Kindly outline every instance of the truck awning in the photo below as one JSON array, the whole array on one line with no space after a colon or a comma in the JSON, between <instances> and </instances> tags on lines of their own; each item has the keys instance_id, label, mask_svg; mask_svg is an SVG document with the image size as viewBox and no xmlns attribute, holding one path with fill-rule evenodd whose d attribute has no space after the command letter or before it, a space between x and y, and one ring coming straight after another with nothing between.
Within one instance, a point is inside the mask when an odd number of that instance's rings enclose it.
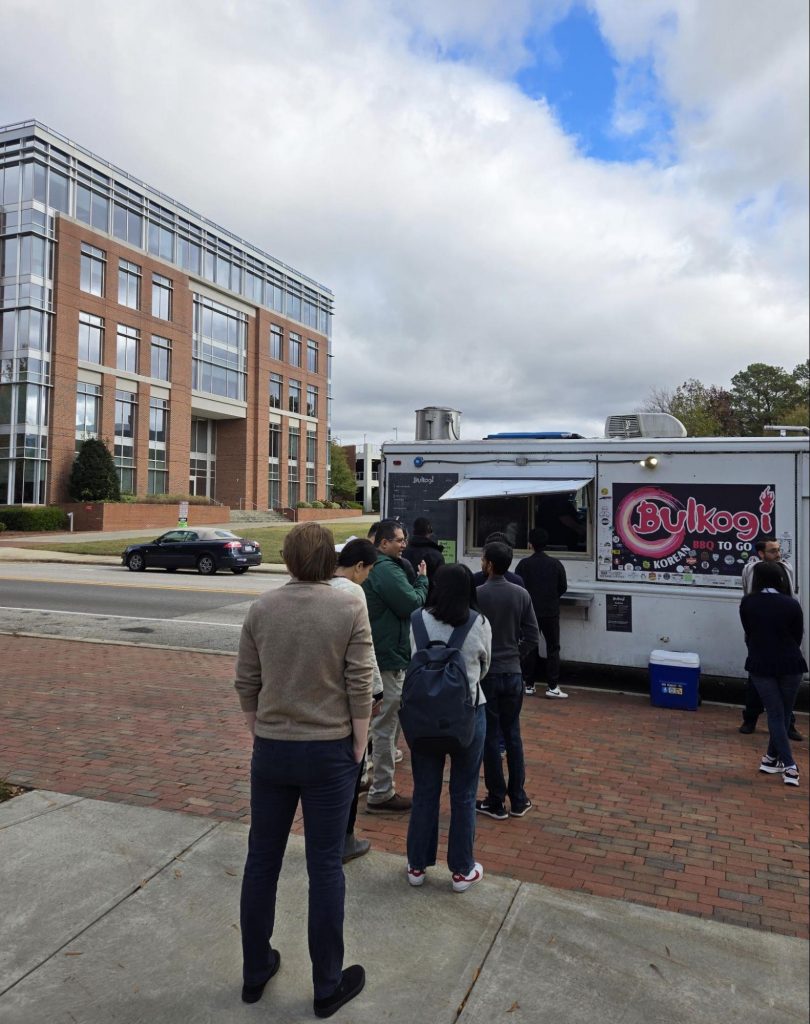
<instances>
[{"instance_id":1,"label":"truck awning","mask_svg":"<svg viewBox=\"0 0 810 1024\"><path fill-rule=\"evenodd\" d=\"M560 493L577 491L592 481L594 476L584 478L528 477L477 476L465 478L440 496L440 500L445 501L492 497L515 496Z\"/></svg>"}]
</instances>

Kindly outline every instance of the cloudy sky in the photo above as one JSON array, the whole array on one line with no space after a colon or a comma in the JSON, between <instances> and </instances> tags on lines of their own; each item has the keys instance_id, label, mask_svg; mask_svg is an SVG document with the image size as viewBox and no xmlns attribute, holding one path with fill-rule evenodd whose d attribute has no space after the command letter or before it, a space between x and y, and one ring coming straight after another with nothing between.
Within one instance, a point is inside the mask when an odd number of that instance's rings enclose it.
<instances>
[{"instance_id":1,"label":"cloudy sky","mask_svg":"<svg viewBox=\"0 0 810 1024\"><path fill-rule=\"evenodd\" d=\"M461 409L464 438L498 430L567 429L600 434L606 414L636 409L653 388L671 387L692 376L721 386L751 361L793 366L808 355L808 6L805 0L251 0L3 0L0 125L34 117L331 287L336 296L332 431L345 442L413 437L415 408L436 404Z\"/></svg>"}]
</instances>

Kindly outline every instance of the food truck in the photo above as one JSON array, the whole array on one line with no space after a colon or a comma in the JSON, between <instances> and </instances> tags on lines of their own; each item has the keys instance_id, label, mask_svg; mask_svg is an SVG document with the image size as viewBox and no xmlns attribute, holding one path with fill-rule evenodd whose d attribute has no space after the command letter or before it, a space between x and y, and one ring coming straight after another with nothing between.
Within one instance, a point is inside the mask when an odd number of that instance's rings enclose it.
<instances>
[{"instance_id":1,"label":"food truck","mask_svg":"<svg viewBox=\"0 0 810 1024\"><path fill-rule=\"evenodd\" d=\"M463 440L451 410L438 410L432 420L417 412L417 440L385 443L381 452L381 511L385 517L399 517L410 531L416 517L427 516L447 561L462 561L476 572L486 536L502 530L514 545L514 564L528 553L528 530L539 525L549 532L548 554L564 561L569 589L561 603L561 647L567 661L645 669L653 651L697 652L703 673L734 678L744 677L745 648L738 613L742 593L741 572L758 539L778 538L785 559L792 563L806 622L810 622L808 602L808 551L810 547L810 468L806 435L735 438L686 437L681 424L668 415L609 416L604 438L561 433L495 434L480 440ZM449 426L443 437L431 436L433 425L445 418Z\"/></svg>"}]
</instances>

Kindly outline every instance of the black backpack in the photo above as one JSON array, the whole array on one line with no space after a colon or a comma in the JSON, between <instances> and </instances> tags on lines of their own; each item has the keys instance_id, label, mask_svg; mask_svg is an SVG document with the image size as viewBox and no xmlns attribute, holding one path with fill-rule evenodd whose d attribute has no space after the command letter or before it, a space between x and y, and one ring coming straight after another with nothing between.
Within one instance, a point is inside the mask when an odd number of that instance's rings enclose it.
<instances>
[{"instance_id":1,"label":"black backpack","mask_svg":"<svg viewBox=\"0 0 810 1024\"><path fill-rule=\"evenodd\" d=\"M411 623L417 648L406 671L399 712L400 723L409 748L433 753L456 753L469 746L474 738L479 696L472 702L465 663L461 648L479 613L471 611L467 623L455 628L447 642L429 639L420 609L411 614Z\"/></svg>"}]
</instances>

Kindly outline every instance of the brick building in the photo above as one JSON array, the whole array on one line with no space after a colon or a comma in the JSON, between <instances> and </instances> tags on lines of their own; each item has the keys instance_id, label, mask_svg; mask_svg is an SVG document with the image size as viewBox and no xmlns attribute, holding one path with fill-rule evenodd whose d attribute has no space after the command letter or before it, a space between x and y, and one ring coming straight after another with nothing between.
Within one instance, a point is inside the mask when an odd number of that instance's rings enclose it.
<instances>
[{"instance_id":1,"label":"brick building","mask_svg":"<svg viewBox=\"0 0 810 1024\"><path fill-rule=\"evenodd\" d=\"M139 494L203 494L233 507L267 509L327 496L331 329L333 298L331 291L35 121L0 128L0 505L56 503L67 500L67 484L77 445L85 437L102 437L113 453L123 491Z\"/></svg>"}]
</instances>

